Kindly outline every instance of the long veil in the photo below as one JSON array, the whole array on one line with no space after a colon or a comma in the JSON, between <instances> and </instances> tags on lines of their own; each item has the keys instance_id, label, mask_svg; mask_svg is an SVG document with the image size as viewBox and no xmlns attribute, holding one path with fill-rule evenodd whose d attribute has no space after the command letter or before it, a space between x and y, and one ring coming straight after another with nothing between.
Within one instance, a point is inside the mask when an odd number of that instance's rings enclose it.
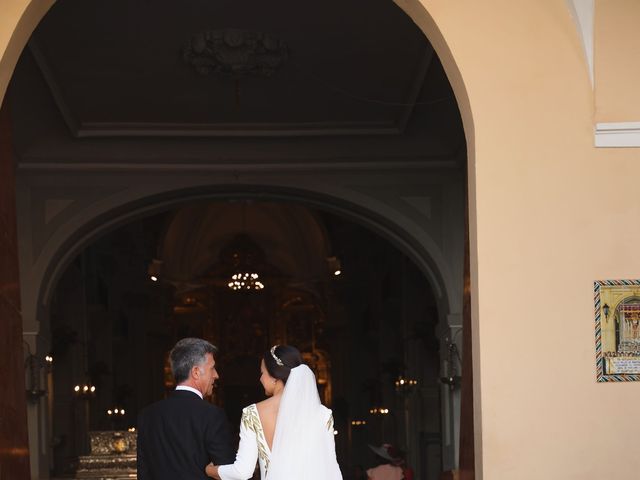
<instances>
[{"instance_id":1,"label":"long veil","mask_svg":"<svg viewBox=\"0 0 640 480\"><path fill-rule=\"evenodd\" d=\"M272 450L266 480L341 480L342 478L335 456L335 444L332 425L328 425L329 411L320 403L315 376L307 365L302 364L291 370L282 395L277 418Z\"/></svg>"}]
</instances>

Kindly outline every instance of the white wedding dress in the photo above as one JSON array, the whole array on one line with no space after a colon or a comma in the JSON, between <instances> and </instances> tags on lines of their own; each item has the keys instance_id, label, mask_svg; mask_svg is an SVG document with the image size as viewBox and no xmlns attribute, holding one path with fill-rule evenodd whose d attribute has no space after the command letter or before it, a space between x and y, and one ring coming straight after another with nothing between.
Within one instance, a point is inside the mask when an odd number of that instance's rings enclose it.
<instances>
[{"instance_id":1,"label":"white wedding dress","mask_svg":"<svg viewBox=\"0 0 640 480\"><path fill-rule=\"evenodd\" d=\"M279 408L273 444L273 451L268 447L256 405L252 404L243 410L240 428L240 444L234 464L220 466L218 472L222 480L246 480L252 478L257 460L259 464L262 480L343 480L336 459L332 411L320 404L315 378L312 371L304 364L293 369L285 386Z\"/></svg>"}]
</instances>

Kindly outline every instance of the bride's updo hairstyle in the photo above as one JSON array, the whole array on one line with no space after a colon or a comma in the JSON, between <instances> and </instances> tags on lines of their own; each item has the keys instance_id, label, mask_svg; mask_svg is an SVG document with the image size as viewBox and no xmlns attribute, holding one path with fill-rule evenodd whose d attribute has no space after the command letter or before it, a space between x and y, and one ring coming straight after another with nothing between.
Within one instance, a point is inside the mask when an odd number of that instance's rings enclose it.
<instances>
[{"instance_id":1,"label":"bride's updo hairstyle","mask_svg":"<svg viewBox=\"0 0 640 480\"><path fill-rule=\"evenodd\" d=\"M301 355L298 349L292 346L286 345L277 345L265 353L263 357L264 363L269 375L286 383L291 370L303 363Z\"/></svg>"}]
</instances>

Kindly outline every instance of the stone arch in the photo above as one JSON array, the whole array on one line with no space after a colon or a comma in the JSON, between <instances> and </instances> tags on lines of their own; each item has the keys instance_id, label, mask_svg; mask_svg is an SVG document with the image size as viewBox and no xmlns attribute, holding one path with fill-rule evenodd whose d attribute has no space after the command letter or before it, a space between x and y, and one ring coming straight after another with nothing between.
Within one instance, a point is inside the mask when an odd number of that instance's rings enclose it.
<instances>
[{"instance_id":1,"label":"stone arch","mask_svg":"<svg viewBox=\"0 0 640 480\"><path fill-rule=\"evenodd\" d=\"M263 185L261 191L255 191L255 184L246 188L236 185L232 188L209 188L207 193L175 189L162 192L150 192L144 189L135 196L133 191L118 193L87 208L72 218L52 237L33 266L34 270L23 283L38 280L35 297L23 299L23 309L34 309L22 317L44 318L48 299L59 275L75 253L98 235L125 222L177 203L188 193L190 199L228 196L233 194L266 196L270 198L301 202L309 205L328 209L374 229L397 246L418 265L426 275L440 300L441 319L452 310L454 299L451 295L454 278L448 270L437 245L412 219L401 215L395 210L382 202L375 204L352 191L319 192L312 189L298 189L290 185ZM438 11L428 12L426 6L430 0L394 0L397 5L414 21L430 41L439 57L454 92L462 119L466 138L469 178L469 219L471 246L471 270L473 279L474 301L477 301L477 263L474 252L476 229L475 206L475 142L474 125L469 95L462 75L463 67L456 58L453 47L446 38L456 36L456 27L438 18ZM17 61L30 36L55 0L10 0L11 6L5 9L0 25L0 101L3 99ZM481 422L476 418L476 438ZM474 317L474 330L478 323Z\"/></svg>"},{"instance_id":2,"label":"stone arch","mask_svg":"<svg viewBox=\"0 0 640 480\"><path fill-rule=\"evenodd\" d=\"M35 274L30 280L36 283L37 298L29 299L41 307L37 316L42 318L43 309L47 309L55 285L67 266L80 251L101 235L129 222L183 203L204 200L239 198L252 198L294 202L330 211L356 222L374 231L392 243L410 258L426 276L439 303L439 308L444 316L456 309L454 279L440 249L432 239L418 228L411 220L400 215L383 203L370 198L359 198L351 192L324 192L279 185L245 185L231 186L223 184L162 191L151 194L133 189L121 195L94 204L73 216L50 238L38 259Z\"/></svg>"},{"instance_id":3,"label":"stone arch","mask_svg":"<svg viewBox=\"0 0 640 480\"><path fill-rule=\"evenodd\" d=\"M469 95L462 74L463 66L458 63L447 37L455 37L453 25L448 24L426 9L426 0L394 0L397 5L412 19L430 41L444 68L454 93L462 119L465 133L467 149L468 180L469 224L470 243L474 246L475 236L475 179L473 166L475 162L475 142L474 125ZM8 85L19 57L32 33L56 0L13 0L11 6L3 17L0 27L0 101L4 99ZM475 280L477 273L475 266L475 253L472 247L471 254L472 274ZM50 283L42 295L38 294L38 300L46 299L50 292ZM43 304L38 301L34 309L40 310ZM407 241L408 252L416 247L410 247L412 241ZM424 244L429 244L430 239L422 238ZM433 278L429 278L432 284L437 285ZM36 269L47 268L41 264ZM81 228L83 224L79 222L76 227ZM447 27L451 29L451 34L447 31Z\"/></svg>"}]
</instances>

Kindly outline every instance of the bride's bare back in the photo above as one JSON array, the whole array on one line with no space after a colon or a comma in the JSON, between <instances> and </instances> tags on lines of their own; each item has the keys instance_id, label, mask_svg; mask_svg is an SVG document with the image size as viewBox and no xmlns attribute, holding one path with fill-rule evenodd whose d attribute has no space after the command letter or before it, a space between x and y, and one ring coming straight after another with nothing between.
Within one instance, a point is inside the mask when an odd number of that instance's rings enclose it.
<instances>
[{"instance_id":1,"label":"bride's bare back","mask_svg":"<svg viewBox=\"0 0 640 480\"><path fill-rule=\"evenodd\" d=\"M333 422L331 411L322 405L318 394L316 378L312 371L307 365L301 363L297 366L292 368L284 386L282 380L275 379L261 370L260 380L270 398L244 408L240 428L240 443L236 460L233 464L218 466L208 465L206 471L208 475L217 479L232 480L245 480L253 475L257 459L259 465L262 479L287 480L302 478L309 480L343 480L335 453ZM278 433L278 442L274 447L274 436L277 427ZM278 357L274 357L274 361L278 362Z\"/></svg>"},{"instance_id":2,"label":"bride's bare back","mask_svg":"<svg viewBox=\"0 0 640 480\"><path fill-rule=\"evenodd\" d=\"M273 439L275 432L277 416L280 403L281 395L278 394L256 404L265 437L269 450L272 450L273 444Z\"/></svg>"}]
</instances>

